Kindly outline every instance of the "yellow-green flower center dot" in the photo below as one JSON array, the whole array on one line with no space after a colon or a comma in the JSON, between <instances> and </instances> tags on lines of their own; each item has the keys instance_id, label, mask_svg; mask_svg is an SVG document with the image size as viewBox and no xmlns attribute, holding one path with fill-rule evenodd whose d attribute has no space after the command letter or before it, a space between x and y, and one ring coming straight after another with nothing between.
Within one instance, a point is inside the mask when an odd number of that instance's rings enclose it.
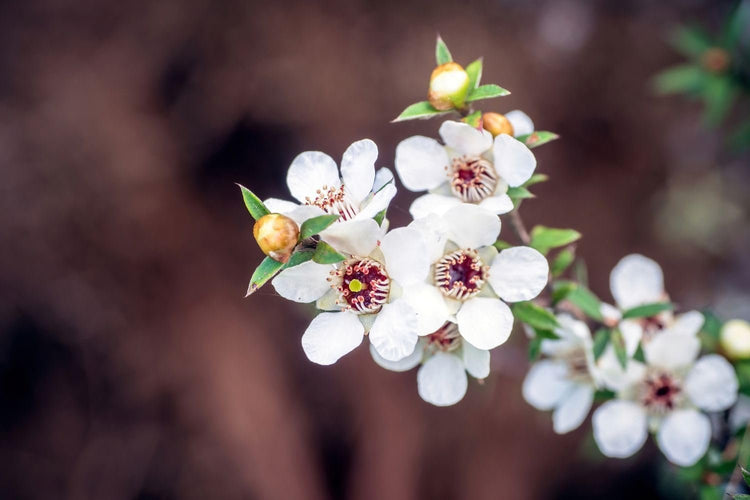
<instances>
[{"instance_id":1,"label":"yellow-green flower center dot","mask_svg":"<svg viewBox=\"0 0 750 500\"><path fill-rule=\"evenodd\" d=\"M356 293L356 292L360 292L364 287L363 283L358 279L354 279L349 282L348 286L349 290Z\"/></svg>"}]
</instances>

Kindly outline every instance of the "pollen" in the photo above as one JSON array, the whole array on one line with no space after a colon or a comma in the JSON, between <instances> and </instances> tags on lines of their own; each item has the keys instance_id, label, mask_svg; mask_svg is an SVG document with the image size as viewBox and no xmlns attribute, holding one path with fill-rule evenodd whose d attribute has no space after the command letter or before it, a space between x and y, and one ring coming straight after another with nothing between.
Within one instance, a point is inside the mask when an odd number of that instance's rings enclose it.
<instances>
[{"instance_id":1,"label":"pollen","mask_svg":"<svg viewBox=\"0 0 750 500\"><path fill-rule=\"evenodd\" d=\"M449 169L450 184L452 192L459 198L465 202L472 203L477 203L488 197L492 196L497 186L499 178L492 163L485 159L480 157L461 157L454 159Z\"/></svg>"},{"instance_id":2,"label":"pollen","mask_svg":"<svg viewBox=\"0 0 750 500\"><path fill-rule=\"evenodd\" d=\"M488 267L484 266L476 251L471 249L456 251L446 255L435 265L434 278L434 283L446 297L463 300L473 297L479 293L488 276Z\"/></svg>"},{"instance_id":3,"label":"pollen","mask_svg":"<svg viewBox=\"0 0 750 500\"><path fill-rule=\"evenodd\" d=\"M390 289L390 280L383 265L371 258L354 257L344 262L339 268L332 272L331 286L340 293L337 303L347 309L359 314L377 313L387 301Z\"/></svg>"},{"instance_id":4,"label":"pollen","mask_svg":"<svg viewBox=\"0 0 750 500\"><path fill-rule=\"evenodd\" d=\"M340 216L340 220L349 220L355 217L359 212L358 208L351 202L344 185L336 187L323 186L321 189L316 190L316 198L306 197L306 204L319 207L328 214Z\"/></svg>"}]
</instances>

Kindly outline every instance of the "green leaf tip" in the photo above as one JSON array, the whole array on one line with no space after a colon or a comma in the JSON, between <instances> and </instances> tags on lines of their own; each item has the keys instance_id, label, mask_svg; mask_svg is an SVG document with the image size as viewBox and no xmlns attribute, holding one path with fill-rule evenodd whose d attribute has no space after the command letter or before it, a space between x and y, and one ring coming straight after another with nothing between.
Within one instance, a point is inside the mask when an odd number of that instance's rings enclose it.
<instances>
[{"instance_id":1,"label":"green leaf tip","mask_svg":"<svg viewBox=\"0 0 750 500\"><path fill-rule=\"evenodd\" d=\"M506 96L511 92L495 84L485 84L470 90L470 92L466 99L467 102Z\"/></svg>"},{"instance_id":2,"label":"green leaf tip","mask_svg":"<svg viewBox=\"0 0 750 500\"><path fill-rule=\"evenodd\" d=\"M437 65L445 64L453 61L452 56L447 46L439 34L438 33L436 41L435 56Z\"/></svg>"},{"instance_id":3,"label":"green leaf tip","mask_svg":"<svg viewBox=\"0 0 750 500\"><path fill-rule=\"evenodd\" d=\"M275 260L270 257L266 257L256 269L253 274L247 290L246 297L249 296L255 292L272 278L283 268L285 264Z\"/></svg>"},{"instance_id":4,"label":"green leaf tip","mask_svg":"<svg viewBox=\"0 0 750 500\"><path fill-rule=\"evenodd\" d=\"M269 214L270 212L259 198L254 193L244 186L238 183L236 184L241 190L243 200L248 211L253 218L257 220L264 216Z\"/></svg>"},{"instance_id":5,"label":"green leaf tip","mask_svg":"<svg viewBox=\"0 0 750 500\"><path fill-rule=\"evenodd\" d=\"M300 234L299 239L303 240L320 233L336 221L341 216L333 214L326 214L315 217L313 217L305 221L300 228Z\"/></svg>"},{"instance_id":6,"label":"green leaf tip","mask_svg":"<svg viewBox=\"0 0 750 500\"><path fill-rule=\"evenodd\" d=\"M447 114L452 112L452 110L441 111L436 109L427 101L420 101L422 102L415 103L409 106L396 118L391 122L393 123L410 120L419 119L427 119L436 116Z\"/></svg>"}]
</instances>

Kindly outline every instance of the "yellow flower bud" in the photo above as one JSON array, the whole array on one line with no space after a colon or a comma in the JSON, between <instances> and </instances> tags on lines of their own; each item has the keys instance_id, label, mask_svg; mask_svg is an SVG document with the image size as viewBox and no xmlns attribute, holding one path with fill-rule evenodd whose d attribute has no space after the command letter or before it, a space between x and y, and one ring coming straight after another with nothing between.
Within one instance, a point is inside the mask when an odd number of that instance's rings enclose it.
<instances>
[{"instance_id":1,"label":"yellow flower bud","mask_svg":"<svg viewBox=\"0 0 750 500\"><path fill-rule=\"evenodd\" d=\"M746 321L738 319L727 321L722 328L720 335L721 346L729 358L736 360L750 358L750 324Z\"/></svg>"},{"instance_id":2,"label":"yellow flower bud","mask_svg":"<svg viewBox=\"0 0 750 500\"><path fill-rule=\"evenodd\" d=\"M483 128L491 133L493 137L495 137L501 134L507 134L513 137L514 131L511 122L502 114L493 112L483 113Z\"/></svg>"},{"instance_id":3,"label":"yellow flower bud","mask_svg":"<svg viewBox=\"0 0 750 500\"><path fill-rule=\"evenodd\" d=\"M262 252L275 260L284 263L288 261L299 239L299 228L295 221L290 218L280 214L268 214L257 220L253 228L253 234Z\"/></svg>"},{"instance_id":4,"label":"yellow flower bud","mask_svg":"<svg viewBox=\"0 0 750 500\"><path fill-rule=\"evenodd\" d=\"M454 62L449 62L436 67L431 74L429 87L428 98L429 102L435 109L443 111L463 108L464 106L470 83L468 74L460 65Z\"/></svg>"}]
</instances>

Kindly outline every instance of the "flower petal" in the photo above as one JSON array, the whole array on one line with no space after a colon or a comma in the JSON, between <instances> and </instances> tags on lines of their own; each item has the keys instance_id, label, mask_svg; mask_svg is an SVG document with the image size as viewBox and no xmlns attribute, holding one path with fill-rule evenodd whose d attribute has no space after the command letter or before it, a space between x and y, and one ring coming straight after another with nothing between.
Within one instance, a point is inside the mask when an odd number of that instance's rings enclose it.
<instances>
[{"instance_id":1,"label":"flower petal","mask_svg":"<svg viewBox=\"0 0 750 500\"><path fill-rule=\"evenodd\" d=\"M428 259L432 264L443 256L447 240L447 230L444 230L443 219L435 214L431 214L425 217L419 218L411 222L407 227L412 228L420 232L427 249Z\"/></svg>"},{"instance_id":2,"label":"flower petal","mask_svg":"<svg viewBox=\"0 0 750 500\"><path fill-rule=\"evenodd\" d=\"M461 248L475 249L493 244L499 235L501 226L499 218L495 215L473 204L461 204L445 212L443 216L443 222L447 231L448 239L454 242Z\"/></svg>"},{"instance_id":3,"label":"flower petal","mask_svg":"<svg viewBox=\"0 0 750 500\"><path fill-rule=\"evenodd\" d=\"M502 194L486 198L479 203L480 207L497 215L500 215L508 213L513 210L514 207L511 198L506 194Z\"/></svg>"},{"instance_id":4,"label":"flower petal","mask_svg":"<svg viewBox=\"0 0 750 500\"><path fill-rule=\"evenodd\" d=\"M664 331L674 332L679 334L691 336L697 335L705 321L705 317L698 311L689 311L675 317L675 322Z\"/></svg>"},{"instance_id":5,"label":"flower petal","mask_svg":"<svg viewBox=\"0 0 750 500\"><path fill-rule=\"evenodd\" d=\"M313 199L317 196L316 191L324 187L336 187L340 186L339 172L335 162L331 157L324 153L316 151L308 151L300 154L295 158L289 168L287 175L287 184L293 197L305 204L307 198Z\"/></svg>"},{"instance_id":6,"label":"flower petal","mask_svg":"<svg viewBox=\"0 0 750 500\"><path fill-rule=\"evenodd\" d=\"M535 129L533 122L527 114L520 110L513 110L505 114L505 116L510 122L513 128L514 136L516 137L533 133Z\"/></svg>"},{"instance_id":7,"label":"flower petal","mask_svg":"<svg viewBox=\"0 0 750 500\"><path fill-rule=\"evenodd\" d=\"M289 201L276 198L268 198L262 202L271 213L277 213L285 215L299 207L300 205L296 203Z\"/></svg>"},{"instance_id":8,"label":"flower petal","mask_svg":"<svg viewBox=\"0 0 750 500\"><path fill-rule=\"evenodd\" d=\"M406 188L412 191L422 191L434 188L447 181L446 169L450 162L449 158L443 146L433 139L421 136L413 136L400 142L396 149L395 166L402 183Z\"/></svg>"},{"instance_id":9,"label":"flower petal","mask_svg":"<svg viewBox=\"0 0 750 500\"><path fill-rule=\"evenodd\" d=\"M343 154L341 165L341 175L345 186L349 194L356 200L357 205L372 191L375 177L375 162L378 156L378 149L376 144L370 139L364 139L352 143Z\"/></svg>"},{"instance_id":10,"label":"flower petal","mask_svg":"<svg viewBox=\"0 0 750 500\"><path fill-rule=\"evenodd\" d=\"M390 277L398 282L402 287L424 281L429 271L430 264L428 260L427 249L419 231L408 227L401 227L388 232L382 239L380 248L385 257L387 271Z\"/></svg>"},{"instance_id":11,"label":"flower petal","mask_svg":"<svg viewBox=\"0 0 750 500\"><path fill-rule=\"evenodd\" d=\"M572 391L562 400L553 413L553 427L555 432L559 434L564 434L578 428L585 419L589 412L593 403L594 391L593 386L584 384L576 384Z\"/></svg>"},{"instance_id":12,"label":"flower petal","mask_svg":"<svg viewBox=\"0 0 750 500\"><path fill-rule=\"evenodd\" d=\"M536 167L536 160L533 154L526 145L506 134L500 134L495 139L493 148L494 166L496 171L509 186L514 187L520 186L530 178Z\"/></svg>"},{"instance_id":13,"label":"flower petal","mask_svg":"<svg viewBox=\"0 0 750 500\"><path fill-rule=\"evenodd\" d=\"M709 418L697 410L689 409L671 411L662 422L656 437L658 445L669 461L679 466L686 467L694 465L707 451L711 436L711 426Z\"/></svg>"},{"instance_id":14,"label":"flower petal","mask_svg":"<svg viewBox=\"0 0 750 500\"><path fill-rule=\"evenodd\" d=\"M535 249L529 247L521 246L502 250L493 260L489 273L489 282L496 293L504 300L511 302L529 300L537 296L547 284L549 271L549 266L545 257Z\"/></svg>"},{"instance_id":15,"label":"flower petal","mask_svg":"<svg viewBox=\"0 0 750 500\"><path fill-rule=\"evenodd\" d=\"M700 352L701 344L698 336L686 336L679 333L669 332L663 332L655 336L650 342L644 343L643 348L644 353L647 364L669 369L677 369L689 367L695 360Z\"/></svg>"},{"instance_id":16,"label":"flower petal","mask_svg":"<svg viewBox=\"0 0 750 500\"><path fill-rule=\"evenodd\" d=\"M388 361L379 354L371 342L369 348L372 357L376 364L388 370L396 372L403 372L411 369L420 364L424 353L422 345L418 343L412 353L406 357L398 361Z\"/></svg>"},{"instance_id":17,"label":"flower petal","mask_svg":"<svg viewBox=\"0 0 750 500\"><path fill-rule=\"evenodd\" d=\"M386 167L382 167L376 171L375 176L374 182L372 188L372 192L376 193L385 186L385 185L394 181L394 176L391 170Z\"/></svg>"},{"instance_id":18,"label":"flower petal","mask_svg":"<svg viewBox=\"0 0 750 500\"><path fill-rule=\"evenodd\" d=\"M449 318L450 312L440 291L434 286L424 283L417 283L404 288L401 299L406 301L412 308L416 312L418 321L417 328L418 335L428 335L438 330Z\"/></svg>"},{"instance_id":19,"label":"flower petal","mask_svg":"<svg viewBox=\"0 0 750 500\"><path fill-rule=\"evenodd\" d=\"M316 301L331 289L330 284L327 279L333 268L329 265L318 264L312 261L308 261L299 265L286 269L281 272L272 280L272 284L278 294L288 300L305 303Z\"/></svg>"},{"instance_id":20,"label":"flower petal","mask_svg":"<svg viewBox=\"0 0 750 500\"><path fill-rule=\"evenodd\" d=\"M479 129L463 122L451 121L444 121L439 130L441 137L447 146L456 151L459 155L478 156L489 150L492 146L492 134L483 129Z\"/></svg>"},{"instance_id":21,"label":"flower petal","mask_svg":"<svg viewBox=\"0 0 750 500\"><path fill-rule=\"evenodd\" d=\"M438 352L426 361L419 370L417 375L418 391L420 397L427 402L437 406L450 406L460 401L466 393L468 382L462 361L456 356L442 352Z\"/></svg>"},{"instance_id":22,"label":"flower petal","mask_svg":"<svg viewBox=\"0 0 750 500\"><path fill-rule=\"evenodd\" d=\"M619 322L619 328L622 334L625 344L626 352L631 358L635 353L643 337L643 328L640 322L634 319L627 319Z\"/></svg>"},{"instance_id":23,"label":"flower petal","mask_svg":"<svg viewBox=\"0 0 750 500\"><path fill-rule=\"evenodd\" d=\"M524 398L529 404L542 411L550 410L556 407L561 400L574 388L572 382L567 378L568 372L567 365L562 360L544 359L533 364L525 378L522 387L522 393Z\"/></svg>"},{"instance_id":24,"label":"flower petal","mask_svg":"<svg viewBox=\"0 0 750 500\"><path fill-rule=\"evenodd\" d=\"M641 448L645 442L648 434L646 413L639 405L631 401L619 400L610 400L597 409L594 413L592 419L594 438L599 448L604 455L616 458L625 458L631 456Z\"/></svg>"},{"instance_id":25,"label":"flower petal","mask_svg":"<svg viewBox=\"0 0 750 500\"><path fill-rule=\"evenodd\" d=\"M310 205L299 205L293 210L283 215L287 216L296 222L299 227L308 219L322 215L325 213L323 210L316 206Z\"/></svg>"},{"instance_id":26,"label":"flower petal","mask_svg":"<svg viewBox=\"0 0 750 500\"><path fill-rule=\"evenodd\" d=\"M406 301L399 299L391 303L385 304L376 317L369 334L370 341L380 356L389 361L398 361L408 356L413 352L418 339L417 332L417 318L416 313Z\"/></svg>"},{"instance_id":27,"label":"flower petal","mask_svg":"<svg viewBox=\"0 0 750 500\"><path fill-rule=\"evenodd\" d=\"M367 256L376 248L377 242L381 235L380 226L372 219L355 219L353 220L338 222L333 224L320 233L320 238L338 251L360 256Z\"/></svg>"},{"instance_id":28,"label":"flower petal","mask_svg":"<svg viewBox=\"0 0 750 500\"><path fill-rule=\"evenodd\" d=\"M380 212L388 208L391 201L397 192L397 189L393 183L384 186L378 191L368 200L364 202L360 212L357 216L357 218L371 218L376 216Z\"/></svg>"},{"instance_id":29,"label":"flower petal","mask_svg":"<svg viewBox=\"0 0 750 500\"><path fill-rule=\"evenodd\" d=\"M464 302L456 315L459 331L464 339L479 349L489 350L504 343L510 335L513 324L513 316L509 307L501 301L494 298L475 297Z\"/></svg>"},{"instance_id":30,"label":"flower petal","mask_svg":"<svg viewBox=\"0 0 750 500\"><path fill-rule=\"evenodd\" d=\"M616 302L621 309L628 309L640 305L658 302L665 298L663 273L660 266L653 260L638 254L630 254L619 261L610 273L610 286L612 294Z\"/></svg>"},{"instance_id":31,"label":"flower petal","mask_svg":"<svg viewBox=\"0 0 750 500\"><path fill-rule=\"evenodd\" d=\"M462 204L461 200L455 197L438 194L429 193L416 198L408 210L414 219L419 219L427 216L431 214L442 216L445 212L454 207Z\"/></svg>"},{"instance_id":32,"label":"flower petal","mask_svg":"<svg viewBox=\"0 0 750 500\"><path fill-rule=\"evenodd\" d=\"M605 348L604 352L596 362L597 370L597 378L601 380L606 387L616 392L624 390L643 380L646 374L647 370L646 366L642 363L632 359L627 362L626 370L623 370L611 343Z\"/></svg>"},{"instance_id":33,"label":"flower petal","mask_svg":"<svg viewBox=\"0 0 750 500\"><path fill-rule=\"evenodd\" d=\"M344 355L350 352L361 343L364 333L364 328L355 314L348 312L338 312L332 313L324 312L314 318L303 335L301 341L303 349L309 360L315 363L323 365L330 365L334 363Z\"/></svg>"},{"instance_id":34,"label":"flower petal","mask_svg":"<svg viewBox=\"0 0 750 500\"><path fill-rule=\"evenodd\" d=\"M472 376L478 379L484 379L490 374L490 351L478 349L467 342L462 343L462 357L465 369Z\"/></svg>"},{"instance_id":35,"label":"flower petal","mask_svg":"<svg viewBox=\"0 0 750 500\"><path fill-rule=\"evenodd\" d=\"M700 358L695 364L687 376L685 383L685 391L695 405L709 412L723 411L732 406L737 401L738 380L733 367L725 358L716 354L710 354Z\"/></svg>"}]
</instances>

